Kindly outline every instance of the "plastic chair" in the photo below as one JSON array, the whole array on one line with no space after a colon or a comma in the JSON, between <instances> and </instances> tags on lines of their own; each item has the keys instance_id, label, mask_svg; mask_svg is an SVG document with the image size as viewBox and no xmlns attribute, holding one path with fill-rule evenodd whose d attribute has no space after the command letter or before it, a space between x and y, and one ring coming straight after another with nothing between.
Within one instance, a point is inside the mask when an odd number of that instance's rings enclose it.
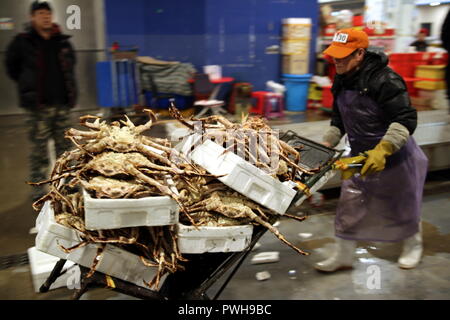
<instances>
[{"instance_id":1,"label":"plastic chair","mask_svg":"<svg viewBox=\"0 0 450 320\"><path fill-rule=\"evenodd\" d=\"M194 94L196 101L194 102L194 106L199 106L203 109L194 117L199 117L204 115L209 111L214 115L225 114L228 112L221 107L225 105L225 102L222 100L216 100L221 87L220 84L216 85L211 82L207 74L198 73L194 75L194 85L193 83Z\"/></svg>"},{"instance_id":2,"label":"plastic chair","mask_svg":"<svg viewBox=\"0 0 450 320\"><path fill-rule=\"evenodd\" d=\"M209 79L209 78L208 74L199 73L195 73L193 78L194 82L193 83L193 87L194 95L196 100L204 100L209 98L215 87L215 86Z\"/></svg>"}]
</instances>

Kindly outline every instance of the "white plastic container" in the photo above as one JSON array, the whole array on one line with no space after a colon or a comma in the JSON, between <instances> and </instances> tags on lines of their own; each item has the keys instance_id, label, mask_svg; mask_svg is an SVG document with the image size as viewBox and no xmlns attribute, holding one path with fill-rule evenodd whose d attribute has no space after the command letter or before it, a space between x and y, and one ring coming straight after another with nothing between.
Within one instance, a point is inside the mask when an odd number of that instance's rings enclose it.
<instances>
[{"instance_id":1,"label":"white plastic container","mask_svg":"<svg viewBox=\"0 0 450 320\"><path fill-rule=\"evenodd\" d=\"M36 247L32 247L27 250L33 282L35 292L39 292L40 287L41 287L50 275L57 262L61 259L60 258L47 254L36 249ZM67 286L67 281L70 274L69 272L65 272L65 273L58 277L48 290L51 290ZM66 271L70 268L75 267L73 262L67 260L62 270L62 271Z\"/></svg>"},{"instance_id":2,"label":"white plastic container","mask_svg":"<svg viewBox=\"0 0 450 320\"><path fill-rule=\"evenodd\" d=\"M90 230L115 229L127 227L148 226L157 226L172 225L178 223L179 215L179 208L177 203L171 198L167 196L162 196L148 197L137 199L97 199L93 198L83 189L86 229Z\"/></svg>"},{"instance_id":3,"label":"white plastic container","mask_svg":"<svg viewBox=\"0 0 450 320\"><path fill-rule=\"evenodd\" d=\"M194 134L184 139L176 148L183 153L194 162L202 167L210 173L216 175L224 175L218 178L224 184L259 204L280 214L284 214L296 194L296 190L274 178L252 164L246 161L237 155L231 152L224 153L225 149L209 139L201 143L201 135ZM191 153L191 146L196 146Z\"/></svg>"},{"instance_id":4,"label":"white plastic container","mask_svg":"<svg viewBox=\"0 0 450 320\"><path fill-rule=\"evenodd\" d=\"M208 252L237 252L242 251L247 248L251 241L253 230L253 225L232 226L222 227L212 227L202 226L197 228L193 226L186 226L182 224L178 224L178 245L181 253L192 254L200 254Z\"/></svg>"},{"instance_id":5,"label":"white plastic container","mask_svg":"<svg viewBox=\"0 0 450 320\"><path fill-rule=\"evenodd\" d=\"M82 241L78 231L59 224L55 221L54 212L49 202L47 201L41 211L37 219L36 224L38 231L36 238L36 249L54 256L71 261L88 268L92 266L98 248L96 244L89 244L75 250L70 253L66 253L58 246L61 245L68 248L76 245ZM148 289L143 280L147 282L151 281L156 274L157 268L149 267L143 265L138 256L111 245L106 245L105 249L99 260L96 270L100 272L137 285Z\"/></svg>"},{"instance_id":6,"label":"white plastic container","mask_svg":"<svg viewBox=\"0 0 450 320\"><path fill-rule=\"evenodd\" d=\"M205 65L207 66L203 66L203 69L204 73L208 74L210 80L217 80L222 78L222 67L219 65Z\"/></svg>"}]
</instances>

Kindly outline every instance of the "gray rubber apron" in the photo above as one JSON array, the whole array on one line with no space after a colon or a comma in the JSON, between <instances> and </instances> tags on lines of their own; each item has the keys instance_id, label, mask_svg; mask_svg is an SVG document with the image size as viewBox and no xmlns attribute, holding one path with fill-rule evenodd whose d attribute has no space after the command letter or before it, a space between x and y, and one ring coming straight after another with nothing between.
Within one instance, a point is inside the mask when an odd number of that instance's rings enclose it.
<instances>
[{"instance_id":1,"label":"gray rubber apron","mask_svg":"<svg viewBox=\"0 0 450 320\"><path fill-rule=\"evenodd\" d=\"M408 141L402 148L387 159L386 168L381 172L366 176L366 178L356 177L343 181L335 220L336 236L341 238L353 240L382 241L400 241L418 232L420 217L423 188L427 170L428 159L417 145L413 137L409 137ZM344 126L348 135L352 156L374 148L385 134L389 124L382 109L369 97L359 95L357 91L345 90L338 95L337 102Z\"/></svg>"}]
</instances>

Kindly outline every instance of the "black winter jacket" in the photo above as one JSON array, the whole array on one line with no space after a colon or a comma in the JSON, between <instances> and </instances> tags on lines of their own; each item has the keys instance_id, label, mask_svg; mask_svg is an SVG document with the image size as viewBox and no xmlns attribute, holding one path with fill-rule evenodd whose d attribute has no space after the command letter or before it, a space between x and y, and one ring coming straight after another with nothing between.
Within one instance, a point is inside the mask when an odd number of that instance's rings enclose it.
<instances>
[{"instance_id":1,"label":"black winter jacket","mask_svg":"<svg viewBox=\"0 0 450 320\"><path fill-rule=\"evenodd\" d=\"M377 103L385 112L390 122L389 124L396 122L401 124L406 127L412 136L417 126L417 112L411 105L405 82L402 77L387 66L388 62L388 57L382 53L366 52L365 57L360 69L351 75L336 75L332 89L334 100L331 125L340 128L341 134L345 134L345 130L342 121L336 102L337 98L341 90L357 90L362 95L367 95Z\"/></svg>"},{"instance_id":2,"label":"black winter jacket","mask_svg":"<svg viewBox=\"0 0 450 320\"><path fill-rule=\"evenodd\" d=\"M44 105L44 88L42 79L45 77L45 66L43 53L42 40L33 27L28 27L26 32L16 35L7 48L6 58L5 62L7 71L10 78L17 82L21 107L31 110L36 110ZM74 69L76 61L74 51L68 39L72 36L62 34L56 24L53 25L52 39L56 41L57 51L57 55L63 76L65 91L67 95L67 106L72 107L76 104L77 93L75 80Z\"/></svg>"}]
</instances>

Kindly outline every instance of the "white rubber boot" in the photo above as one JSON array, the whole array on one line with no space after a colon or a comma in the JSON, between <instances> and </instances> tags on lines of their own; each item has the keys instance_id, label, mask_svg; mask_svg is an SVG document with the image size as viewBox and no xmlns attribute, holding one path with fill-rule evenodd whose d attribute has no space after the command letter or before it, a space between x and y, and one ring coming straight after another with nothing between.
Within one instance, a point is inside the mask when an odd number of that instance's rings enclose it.
<instances>
[{"instance_id":1,"label":"white rubber boot","mask_svg":"<svg viewBox=\"0 0 450 320\"><path fill-rule=\"evenodd\" d=\"M321 262L316 263L313 267L317 270L325 272L333 272L338 270L347 269L351 269L353 264L354 253L356 246L356 241L350 240L341 239L336 237L336 248L334 252L331 257Z\"/></svg>"},{"instance_id":2,"label":"white rubber boot","mask_svg":"<svg viewBox=\"0 0 450 320\"><path fill-rule=\"evenodd\" d=\"M422 241L422 233L420 227L419 232L408 238L403 241L403 249L402 253L399 258L398 262L398 266L403 269L411 269L416 267L420 262L423 250Z\"/></svg>"}]
</instances>

